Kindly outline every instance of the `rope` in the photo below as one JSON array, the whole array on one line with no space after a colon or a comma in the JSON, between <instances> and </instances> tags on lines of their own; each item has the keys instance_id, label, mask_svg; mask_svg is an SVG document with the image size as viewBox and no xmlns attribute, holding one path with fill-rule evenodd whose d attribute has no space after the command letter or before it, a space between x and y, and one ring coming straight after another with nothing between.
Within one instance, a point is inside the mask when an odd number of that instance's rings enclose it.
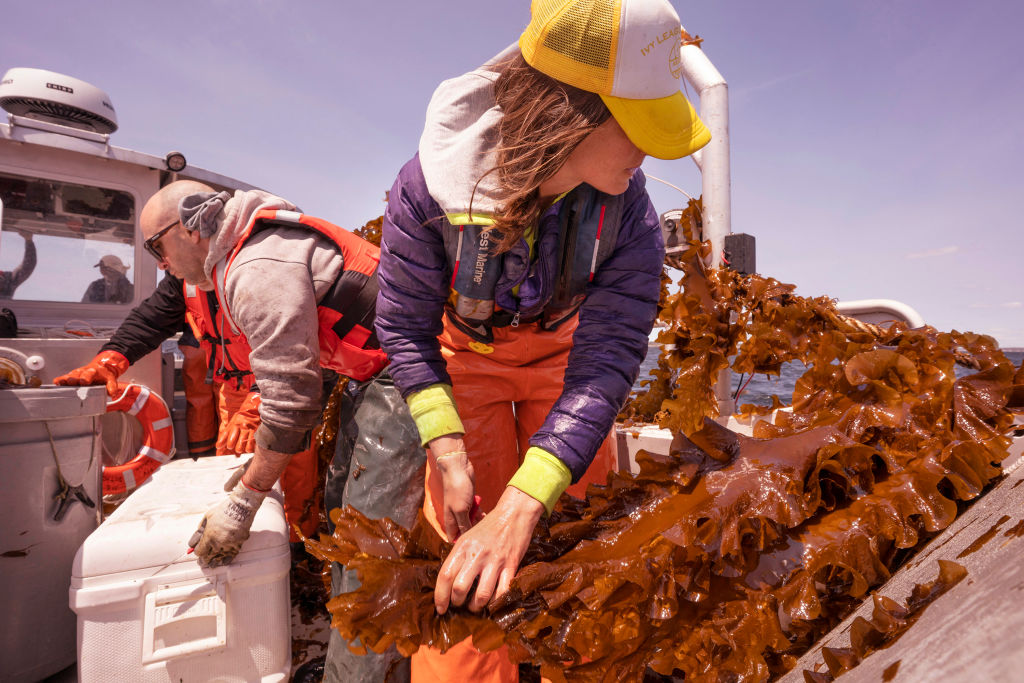
<instances>
[{"instance_id":1,"label":"rope","mask_svg":"<svg viewBox=\"0 0 1024 683\"><path fill-rule=\"evenodd\" d=\"M7 358L0 357L0 380L5 380L11 384L16 385L23 385L27 382L24 370L19 363Z\"/></svg>"},{"instance_id":2,"label":"rope","mask_svg":"<svg viewBox=\"0 0 1024 683\"><path fill-rule=\"evenodd\" d=\"M116 465L121 465L128 461L131 457L132 452L131 448L132 444L132 427L128 415L119 411L108 414L112 416L116 416L120 427L119 431L120 441L119 445L112 449L108 448L106 442L101 442L101 449L104 461Z\"/></svg>"},{"instance_id":3,"label":"rope","mask_svg":"<svg viewBox=\"0 0 1024 683\"><path fill-rule=\"evenodd\" d=\"M687 192L681 188L669 182L655 176L645 173L645 177L649 179L654 180L676 190L684 195L690 199L690 200L694 200L694 197Z\"/></svg>"},{"instance_id":4,"label":"rope","mask_svg":"<svg viewBox=\"0 0 1024 683\"><path fill-rule=\"evenodd\" d=\"M862 321L831 310L825 310L824 315L839 331L847 334L852 331L869 334L877 341L885 340L889 335L888 330L882 326ZM976 370L980 369L981 365L975 357L962 348L956 348L953 352L954 359L957 364Z\"/></svg>"},{"instance_id":5,"label":"rope","mask_svg":"<svg viewBox=\"0 0 1024 683\"><path fill-rule=\"evenodd\" d=\"M840 331L846 333L853 331L868 334L877 339L883 339L887 334L887 329L878 325L865 322L855 318L844 315L830 309L826 309L823 316Z\"/></svg>"},{"instance_id":6,"label":"rope","mask_svg":"<svg viewBox=\"0 0 1024 683\"><path fill-rule=\"evenodd\" d=\"M61 470L52 433L47 420L42 420L51 446L51 450L57 470L58 474L62 481L66 481L63 476ZM86 470L86 475L92 467L95 457L95 441L96 437L95 420L95 415L92 419L93 425L90 449L90 458ZM84 477L82 481L79 485L84 482Z\"/></svg>"},{"instance_id":7,"label":"rope","mask_svg":"<svg viewBox=\"0 0 1024 683\"><path fill-rule=\"evenodd\" d=\"M66 481L63 476L53 437L48 422L44 420L43 423L48 436L49 441L51 448L51 452L56 466L58 478L62 481L62 487L66 487Z\"/></svg>"},{"instance_id":8,"label":"rope","mask_svg":"<svg viewBox=\"0 0 1024 683\"><path fill-rule=\"evenodd\" d=\"M60 501L57 510L54 515L54 521L61 521L73 499L69 499L70 494L87 506L95 508L96 506L83 487L85 479L92 467L96 453L95 442L96 435L95 422L95 417L92 417L92 438L90 446L90 458L81 482L76 485L69 485L63 474L53 436L47 420L42 421L47 434L56 468L60 490L53 498Z\"/></svg>"}]
</instances>

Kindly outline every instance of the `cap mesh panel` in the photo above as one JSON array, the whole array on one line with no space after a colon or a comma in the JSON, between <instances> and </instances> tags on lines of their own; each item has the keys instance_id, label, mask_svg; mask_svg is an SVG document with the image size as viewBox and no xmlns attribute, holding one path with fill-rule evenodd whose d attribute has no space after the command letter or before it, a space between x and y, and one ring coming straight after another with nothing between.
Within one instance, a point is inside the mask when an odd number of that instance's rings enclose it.
<instances>
[{"instance_id":1,"label":"cap mesh panel","mask_svg":"<svg viewBox=\"0 0 1024 683\"><path fill-rule=\"evenodd\" d=\"M578 62L607 70L610 61L615 20L613 5L605 0L584 0L572 4L554 19L544 39L545 47L573 59Z\"/></svg>"},{"instance_id":2,"label":"cap mesh panel","mask_svg":"<svg viewBox=\"0 0 1024 683\"><path fill-rule=\"evenodd\" d=\"M534 0L531 4L531 20L524 32L524 36L530 45L537 45L540 40L542 30L550 20L551 17L561 10L562 6L566 4L565 0Z\"/></svg>"}]
</instances>

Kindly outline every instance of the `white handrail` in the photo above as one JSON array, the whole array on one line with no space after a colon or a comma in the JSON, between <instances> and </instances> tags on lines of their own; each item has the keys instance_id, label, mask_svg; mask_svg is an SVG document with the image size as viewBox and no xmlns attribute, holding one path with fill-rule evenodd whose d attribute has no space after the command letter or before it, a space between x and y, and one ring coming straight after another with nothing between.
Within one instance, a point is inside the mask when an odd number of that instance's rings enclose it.
<instances>
[{"instance_id":1,"label":"white handrail","mask_svg":"<svg viewBox=\"0 0 1024 683\"><path fill-rule=\"evenodd\" d=\"M703 238L712 240L711 266L721 266L725 236L731 233L731 193L729 135L728 90L726 81L698 45L683 45L680 52L683 75L699 94L700 116L712 135L711 141L701 150L692 156L702 174L703 220Z\"/></svg>"},{"instance_id":2,"label":"white handrail","mask_svg":"<svg viewBox=\"0 0 1024 683\"><path fill-rule=\"evenodd\" d=\"M711 241L710 266L718 267L722 266L725 236L731 233L731 189L729 143L728 89L725 79L698 45L690 44L681 46L681 63L683 75L699 94L701 118L711 133L711 141L692 157L702 174L702 238ZM719 405L721 419L725 419L735 411L735 403L731 396L731 374L727 368L720 373L715 384L715 392Z\"/></svg>"},{"instance_id":3,"label":"white handrail","mask_svg":"<svg viewBox=\"0 0 1024 683\"><path fill-rule=\"evenodd\" d=\"M905 322L910 328L919 328L925 325L924 319L914 308L900 301L888 299L863 299L861 300L839 301L836 305L838 312L870 323L877 324L895 321Z\"/></svg>"}]
</instances>

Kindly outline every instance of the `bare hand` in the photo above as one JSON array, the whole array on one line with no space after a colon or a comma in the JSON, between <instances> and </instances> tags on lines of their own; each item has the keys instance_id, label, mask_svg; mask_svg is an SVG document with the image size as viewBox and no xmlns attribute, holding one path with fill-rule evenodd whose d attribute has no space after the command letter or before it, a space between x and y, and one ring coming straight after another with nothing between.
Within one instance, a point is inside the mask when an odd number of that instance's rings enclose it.
<instances>
[{"instance_id":1,"label":"bare hand","mask_svg":"<svg viewBox=\"0 0 1024 683\"><path fill-rule=\"evenodd\" d=\"M506 487L495 508L477 524L459 538L443 564L437 579L434 596L436 612L443 615L450 605L464 605L476 581L477 587L468 604L470 611L481 611L490 601L506 593L527 549L535 527L545 509L541 502L513 487Z\"/></svg>"},{"instance_id":2,"label":"bare hand","mask_svg":"<svg viewBox=\"0 0 1024 683\"><path fill-rule=\"evenodd\" d=\"M477 520L473 518L475 483L473 466L469 460L461 436L443 436L430 441L429 448L442 479L443 493L443 506L442 521L445 533L450 540L454 540L467 531Z\"/></svg>"}]
</instances>

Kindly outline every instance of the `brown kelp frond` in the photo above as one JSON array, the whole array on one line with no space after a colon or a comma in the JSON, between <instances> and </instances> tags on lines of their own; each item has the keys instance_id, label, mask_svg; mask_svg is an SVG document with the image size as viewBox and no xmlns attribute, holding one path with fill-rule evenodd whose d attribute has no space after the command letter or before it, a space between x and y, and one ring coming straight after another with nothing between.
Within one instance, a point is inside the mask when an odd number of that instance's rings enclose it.
<instances>
[{"instance_id":1,"label":"brown kelp frond","mask_svg":"<svg viewBox=\"0 0 1024 683\"><path fill-rule=\"evenodd\" d=\"M871 619L856 617L850 627L850 648L822 648L822 659L829 672L816 673L804 671L806 679L828 683L840 675L851 670L873 652L889 645L902 636L911 625L920 618L927 606L966 577L967 570L955 562L939 559L939 575L929 583L915 585L905 605L876 593L873 597L874 606Z\"/></svg>"},{"instance_id":2,"label":"brown kelp frond","mask_svg":"<svg viewBox=\"0 0 1024 683\"><path fill-rule=\"evenodd\" d=\"M659 340L666 349L644 392L622 411L624 420L654 420L677 433L671 452L638 454L639 472L610 474L606 486L591 486L584 501L563 496L550 518L539 524L511 590L478 615L458 607L439 617L433 609L432 592L439 567L450 548L422 517L411 531L344 509L337 518L335 536L309 545L315 555L347 564L359 573L361 589L333 598L329 606L340 634L378 652L393 643L405 654L424 644L444 649L469 636L484 651L506 644L515 660L533 662L553 681L641 681L647 669L693 681L764 681L791 668L800 654L849 613L916 548L952 523L964 502L974 499L998 476L1014 428L1011 407L1024 405L1024 371L1011 366L992 338L976 334L858 323L838 314L831 299L798 297L793 287L765 277L703 268L708 246L695 243L676 260L684 269L682 293L664 293ZM791 406L743 407L740 417L752 425L753 438L733 433L712 420L718 409L712 385L720 370L774 374L788 361L801 361L806 368L796 385ZM858 624L852 648L824 653L829 672L846 670L881 639L912 622L907 609L878 598L874 620ZM810 679L823 680L834 673L809 673ZM939 583L951 586L951 568Z\"/></svg>"}]
</instances>

